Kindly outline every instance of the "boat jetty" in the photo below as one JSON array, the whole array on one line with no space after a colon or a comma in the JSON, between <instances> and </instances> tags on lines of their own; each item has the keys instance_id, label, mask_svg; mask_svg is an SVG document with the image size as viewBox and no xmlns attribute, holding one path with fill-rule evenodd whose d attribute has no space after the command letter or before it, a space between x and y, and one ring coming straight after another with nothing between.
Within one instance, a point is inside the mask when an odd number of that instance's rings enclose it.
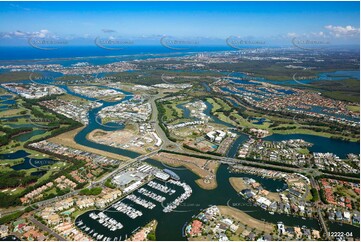
<instances>
[{"instance_id":1,"label":"boat jetty","mask_svg":"<svg viewBox=\"0 0 361 242\"><path fill-rule=\"evenodd\" d=\"M99 212L97 215L95 212L93 212L89 214L89 217L96 221L97 221L103 226L107 228L111 231L113 231L118 230L123 228L123 226L121 223L114 219L109 217L104 213L103 212ZM87 232L91 228L86 227L84 230ZM91 232L90 230L89 235L91 235L92 231Z\"/></svg>"},{"instance_id":2,"label":"boat jetty","mask_svg":"<svg viewBox=\"0 0 361 242\"><path fill-rule=\"evenodd\" d=\"M153 199L154 200L160 202L162 202L166 200L166 198L150 191L144 188L141 188L137 191L141 194L143 194L143 195Z\"/></svg>"},{"instance_id":3,"label":"boat jetty","mask_svg":"<svg viewBox=\"0 0 361 242\"><path fill-rule=\"evenodd\" d=\"M153 203L149 201L147 201L134 195L135 194L131 194L126 197L126 199L127 199L135 203L144 207L145 208L149 209L153 209L156 205Z\"/></svg>"},{"instance_id":4,"label":"boat jetty","mask_svg":"<svg viewBox=\"0 0 361 242\"><path fill-rule=\"evenodd\" d=\"M165 207L164 206L163 212L167 213L170 212L171 212L177 207L192 194L192 190L190 186L187 184L179 181L175 181L171 180L168 182L171 183L175 185L183 187L185 192L178 197L172 202L170 203Z\"/></svg>"},{"instance_id":5,"label":"boat jetty","mask_svg":"<svg viewBox=\"0 0 361 242\"><path fill-rule=\"evenodd\" d=\"M133 219L134 219L143 215L144 214L140 211L120 201L110 206L112 207L117 210L117 211L127 215L129 217Z\"/></svg>"},{"instance_id":6,"label":"boat jetty","mask_svg":"<svg viewBox=\"0 0 361 242\"><path fill-rule=\"evenodd\" d=\"M169 188L166 186L153 181L150 181L147 185L152 188L167 194L172 195L176 192L174 189Z\"/></svg>"}]
</instances>

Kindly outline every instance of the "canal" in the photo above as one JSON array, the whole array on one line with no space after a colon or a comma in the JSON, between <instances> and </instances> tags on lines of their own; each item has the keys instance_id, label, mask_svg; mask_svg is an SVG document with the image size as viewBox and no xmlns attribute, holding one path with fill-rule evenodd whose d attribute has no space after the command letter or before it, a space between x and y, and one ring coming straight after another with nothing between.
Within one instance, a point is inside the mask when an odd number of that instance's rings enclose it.
<instances>
[{"instance_id":1,"label":"canal","mask_svg":"<svg viewBox=\"0 0 361 242\"><path fill-rule=\"evenodd\" d=\"M317 219L308 219L304 220L299 217L293 217L292 215L278 214L272 215L258 207L256 207L249 203L234 190L229 181L229 177L252 177L264 187L272 191L278 189L282 189L284 185L283 181L269 179L247 174L231 174L228 169L228 166L221 164L217 172L217 188L212 190L202 190L194 181L200 178L187 169L173 169L180 176L182 180L192 187L193 191L192 195L174 211L170 213L164 213L158 203L156 210L143 219L126 223L126 229L120 231L117 237L122 239L133 230L143 226L151 220L155 218L158 222L156 234L158 240L184 240L183 231L185 224L191 220L193 215L197 214L200 210L208 207L211 205L231 205L257 219L273 223L281 221L287 226L306 226L309 228L320 229ZM128 95L122 101L113 102L99 101L104 105L89 111L89 124L78 133L74 139L77 143L97 149L118 154L132 158L139 156L141 154L119 148L111 147L93 142L87 139L87 135L92 131L96 129L100 129L108 131L122 129L122 125L109 126L101 124L97 119L97 115L100 110L105 107L115 105L130 99L132 94L119 90ZM333 151L337 150L337 154L354 153L359 152L359 148L357 148L350 142L345 142L343 148L338 147L340 141L325 138L321 139L317 136L311 142L308 136L290 135L285 136L274 136L266 137L270 140L277 141L277 139L302 138L311 143L318 143L313 148L321 152ZM2 158L19 158L28 155L22 151L11 154L2 155ZM165 168L164 164L152 159L148 159L144 161L160 168ZM241 136L239 143L228 152L228 156L237 152L237 146L241 144L246 137ZM341 226L337 223L333 223L331 226L334 231L344 231L345 225ZM95 100L81 96L71 91L65 86L61 86L71 95L78 96L95 102ZM86 213L76 219L85 222L89 218ZM92 229L100 231L103 227L98 224L92 224ZM122 216L114 211L111 216L122 221ZM346 226L355 234L360 229L354 226ZM208 103L206 112L210 112L211 108ZM214 119L215 122L219 121L223 123L221 120ZM346 149L347 144L352 146ZM323 144L326 140L330 143Z\"/></svg>"}]
</instances>

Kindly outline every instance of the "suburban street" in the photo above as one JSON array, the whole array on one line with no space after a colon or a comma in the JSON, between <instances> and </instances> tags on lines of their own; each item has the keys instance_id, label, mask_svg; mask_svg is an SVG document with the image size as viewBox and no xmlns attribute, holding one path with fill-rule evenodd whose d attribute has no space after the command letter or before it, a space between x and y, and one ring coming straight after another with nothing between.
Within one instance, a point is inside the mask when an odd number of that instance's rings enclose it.
<instances>
[{"instance_id":1,"label":"suburban street","mask_svg":"<svg viewBox=\"0 0 361 242\"><path fill-rule=\"evenodd\" d=\"M38 227L43 230L54 236L57 240L61 241L65 241L67 240L63 237L56 233L48 227L44 225L33 217L31 216L30 215L29 220L33 223Z\"/></svg>"}]
</instances>

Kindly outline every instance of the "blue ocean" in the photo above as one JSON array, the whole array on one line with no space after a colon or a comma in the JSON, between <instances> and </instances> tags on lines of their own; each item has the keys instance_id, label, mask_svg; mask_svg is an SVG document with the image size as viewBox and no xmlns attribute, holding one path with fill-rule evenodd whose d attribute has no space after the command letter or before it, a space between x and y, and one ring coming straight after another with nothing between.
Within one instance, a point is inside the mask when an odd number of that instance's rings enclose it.
<instances>
[{"instance_id":1,"label":"blue ocean","mask_svg":"<svg viewBox=\"0 0 361 242\"><path fill-rule=\"evenodd\" d=\"M159 46L153 45L155 46L130 46L121 50L109 50L100 48L96 46L65 46L61 48L52 50L42 50L34 48L30 46L14 47L0 47L0 64L15 64L34 63L33 59L40 63L44 62L49 63L53 61L57 63L63 59L75 58L77 62L82 61L86 61L95 64L106 64L114 61L142 59L146 58L168 56L182 56L193 53L198 52L229 51L234 50L227 46L199 46L183 50L174 50Z\"/></svg>"}]
</instances>

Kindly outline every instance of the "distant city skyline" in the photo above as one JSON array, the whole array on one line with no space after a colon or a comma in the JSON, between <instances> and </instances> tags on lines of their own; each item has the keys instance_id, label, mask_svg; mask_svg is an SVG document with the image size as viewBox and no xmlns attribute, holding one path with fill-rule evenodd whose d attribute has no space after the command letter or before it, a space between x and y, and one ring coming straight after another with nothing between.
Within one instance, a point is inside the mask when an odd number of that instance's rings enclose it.
<instances>
[{"instance_id":1,"label":"distant city skyline","mask_svg":"<svg viewBox=\"0 0 361 242\"><path fill-rule=\"evenodd\" d=\"M360 32L359 21L359 2L0 2L0 45L4 46L13 45L27 45L28 38L51 39L60 39L67 40L70 45L89 45L94 43L94 39L100 36L104 38L114 39L121 38L134 41L134 44L159 44L159 39L165 36L171 36L175 39L197 40L200 45L222 45L229 36L235 36L243 40L263 41L268 45L280 45L289 44L293 38L322 41L327 41L332 44L337 45L348 44L359 45Z\"/></svg>"}]
</instances>

